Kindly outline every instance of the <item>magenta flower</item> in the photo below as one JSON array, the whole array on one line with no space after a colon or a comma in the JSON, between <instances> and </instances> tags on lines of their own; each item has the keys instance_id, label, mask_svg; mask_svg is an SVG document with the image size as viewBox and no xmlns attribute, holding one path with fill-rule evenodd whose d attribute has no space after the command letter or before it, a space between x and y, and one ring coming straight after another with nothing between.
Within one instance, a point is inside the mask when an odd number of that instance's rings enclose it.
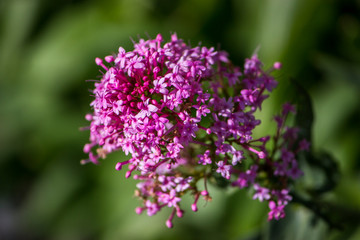
<instances>
[{"instance_id":1,"label":"magenta flower","mask_svg":"<svg viewBox=\"0 0 360 240\"><path fill-rule=\"evenodd\" d=\"M175 188L176 192L182 192L189 188L190 186L190 184L193 179L192 177L185 178L179 177L178 177L174 179L175 184L176 182L176 186Z\"/></svg>"},{"instance_id":2,"label":"magenta flower","mask_svg":"<svg viewBox=\"0 0 360 240\"><path fill-rule=\"evenodd\" d=\"M206 150L204 154L200 155L198 155L198 159L199 158L198 164L204 165L211 164L212 162L210 156L210 150Z\"/></svg>"},{"instance_id":3,"label":"magenta flower","mask_svg":"<svg viewBox=\"0 0 360 240\"><path fill-rule=\"evenodd\" d=\"M194 105L193 107L198 110L196 112L196 117L199 118L203 117L201 116L206 116L209 112L210 114L210 109L205 105L197 106L199 105Z\"/></svg>"},{"instance_id":4,"label":"magenta flower","mask_svg":"<svg viewBox=\"0 0 360 240\"><path fill-rule=\"evenodd\" d=\"M289 165L287 162L275 162L274 165L275 169L274 170L274 175L282 176L286 175L287 170Z\"/></svg>"},{"instance_id":5,"label":"magenta flower","mask_svg":"<svg viewBox=\"0 0 360 240\"><path fill-rule=\"evenodd\" d=\"M217 52L213 50L215 49L212 47L209 49L205 47L202 47L201 50L201 58L205 59L208 64L213 64L215 63L214 58L217 54Z\"/></svg>"},{"instance_id":6,"label":"magenta flower","mask_svg":"<svg viewBox=\"0 0 360 240\"><path fill-rule=\"evenodd\" d=\"M143 62L142 63L143 58L135 55L134 57L130 58L128 62L127 61L127 66L124 68L127 69L127 74L130 76L134 76L138 70L139 71L142 70L144 67L145 66Z\"/></svg>"},{"instance_id":7,"label":"magenta flower","mask_svg":"<svg viewBox=\"0 0 360 240\"><path fill-rule=\"evenodd\" d=\"M243 74L241 73L239 68L235 68L234 71L235 72L227 73L225 75L228 79L229 85L232 86L240 83L240 79L239 79Z\"/></svg>"},{"instance_id":8,"label":"magenta flower","mask_svg":"<svg viewBox=\"0 0 360 240\"><path fill-rule=\"evenodd\" d=\"M155 113L158 109L159 108L152 104L149 104L149 100L151 99L147 99L144 103L143 101L143 109L136 115L136 119L137 118L143 119L146 115L148 117L153 113Z\"/></svg>"},{"instance_id":9,"label":"magenta flower","mask_svg":"<svg viewBox=\"0 0 360 240\"><path fill-rule=\"evenodd\" d=\"M236 181L232 182L232 186L236 186L240 188L241 189L249 186L248 179L247 180L247 175L244 173L240 173Z\"/></svg>"},{"instance_id":10,"label":"magenta flower","mask_svg":"<svg viewBox=\"0 0 360 240\"><path fill-rule=\"evenodd\" d=\"M180 198L176 196L176 192L173 188L170 192L171 193L164 193L162 192L158 193L158 196L159 202L163 203L168 205L168 207L173 207L177 206L177 203L181 201L181 198Z\"/></svg>"},{"instance_id":11,"label":"magenta flower","mask_svg":"<svg viewBox=\"0 0 360 240\"><path fill-rule=\"evenodd\" d=\"M269 189L262 187L261 188L259 184L255 184L253 185L256 192L255 193L253 196L254 201L255 199L259 199L260 203L261 202L265 200L269 200L271 197Z\"/></svg>"},{"instance_id":12,"label":"magenta flower","mask_svg":"<svg viewBox=\"0 0 360 240\"><path fill-rule=\"evenodd\" d=\"M289 190L287 189L284 189L280 190L274 190L273 189L272 194L276 199L277 197L277 201L279 205L286 205L292 200L292 196L289 195Z\"/></svg>"},{"instance_id":13,"label":"magenta flower","mask_svg":"<svg viewBox=\"0 0 360 240\"><path fill-rule=\"evenodd\" d=\"M304 139L302 140L301 140L299 144L299 148L298 151L309 151L310 147L310 143L305 139Z\"/></svg>"},{"instance_id":14,"label":"magenta flower","mask_svg":"<svg viewBox=\"0 0 360 240\"><path fill-rule=\"evenodd\" d=\"M303 176L304 173L303 173L298 166L298 164L296 160L293 160L291 166L291 168L287 170L286 174L288 174L286 175L293 179L296 179L302 176Z\"/></svg>"},{"instance_id":15,"label":"magenta flower","mask_svg":"<svg viewBox=\"0 0 360 240\"><path fill-rule=\"evenodd\" d=\"M158 80L154 80L153 82L154 86L154 91L158 93L160 93L166 95L168 92L167 88L165 87L167 87L167 83L165 82L165 78L163 77Z\"/></svg>"},{"instance_id":16,"label":"magenta flower","mask_svg":"<svg viewBox=\"0 0 360 240\"><path fill-rule=\"evenodd\" d=\"M142 202L142 206L136 208L136 213L146 212L150 217L165 208L170 208L171 212L166 224L169 228L173 227L173 217L183 217L184 211L180 202L183 195L190 194L194 196L194 203L189 207L194 211L198 211L197 204L201 197L206 201L211 199L207 187L219 174L227 180L233 179L231 186L242 188L254 187L255 191L253 198L262 201L269 201L269 219L279 219L285 216L284 207L291 199L286 185L303 174L296 161L296 153L309 149L309 143L304 140L299 143L297 139L299 129L295 127L285 127L287 115L296 113L294 108L291 104L284 105L282 113L276 117L277 129L273 149L268 149L269 136L253 137L253 130L262 123L256 116L256 112L261 109L263 102L278 84L269 73L280 68L281 64L277 63L267 70L263 70L263 65L256 55L246 60L242 67L233 65L227 52L201 46L191 47L173 33L169 42L165 42L160 33L155 39L139 40L131 51L126 51L121 46L116 54L105 57L105 61L99 58L95 59L96 64L102 68L104 73L99 81L94 84L92 107L93 113L85 115L90 124L90 142L84 146L84 151L89 157L80 163L92 162L98 164L100 159L115 151L123 151L128 157L116 164L115 169L125 171L125 178L134 177L138 182L135 194Z\"/></svg>"},{"instance_id":17,"label":"magenta flower","mask_svg":"<svg viewBox=\"0 0 360 240\"><path fill-rule=\"evenodd\" d=\"M243 152L241 151L235 151L231 154L233 154L232 162L232 166L233 164L234 166L238 163L241 163L241 161L244 157L243 156Z\"/></svg>"},{"instance_id":18,"label":"magenta flower","mask_svg":"<svg viewBox=\"0 0 360 240\"><path fill-rule=\"evenodd\" d=\"M281 158L284 162L289 163L293 160L295 156L294 157L294 153L284 148L282 148L281 151Z\"/></svg>"},{"instance_id":19,"label":"magenta flower","mask_svg":"<svg viewBox=\"0 0 360 240\"><path fill-rule=\"evenodd\" d=\"M270 212L268 214L268 220L270 220L274 219L278 220L285 217L285 214L284 209L285 205L278 205L278 207L274 201L270 201L269 204Z\"/></svg>"},{"instance_id":20,"label":"magenta flower","mask_svg":"<svg viewBox=\"0 0 360 240\"><path fill-rule=\"evenodd\" d=\"M227 165L223 162L225 161L220 161L216 163L218 167L219 168L215 171L221 174L223 178L230 179L230 174L231 166L229 165Z\"/></svg>"},{"instance_id":21,"label":"magenta flower","mask_svg":"<svg viewBox=\"0 0 360 240\"><path fill-rule=\"evenodd\" d=\"M148 216L151 216L156 214L160 209L160 207L155 203L150 202L152 201L147 200L145 204L147 211Z\"/></svg>"}]
</instances>

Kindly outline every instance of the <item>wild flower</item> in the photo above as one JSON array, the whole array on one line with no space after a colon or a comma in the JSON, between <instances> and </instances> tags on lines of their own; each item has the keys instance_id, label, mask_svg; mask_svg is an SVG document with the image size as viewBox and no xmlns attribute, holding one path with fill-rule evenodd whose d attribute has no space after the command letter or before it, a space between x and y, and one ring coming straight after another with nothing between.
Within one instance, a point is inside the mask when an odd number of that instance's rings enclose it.
<instances>
[{"instance_id":1,"label":"wild flower","mask_svg":"<svg viewBox=\"0 0 360 240\"><path fill-rule=\"evenodd\" d=\"M121 150L131 157L127 160L117 163L115 169L120 171L127 164L126 179L131 176L140 181L137 185L136 196L142 200L142 206L135 209L138 215L145 210L150 217L165 207L173 209L165 225L172 228L174 216L182 217L184 212L181 200L183 195L188 193L194 195L194 202L191 206L192 211L197 211L197 203L201 195L206 201L211 199L207 187L207 182L213 182L214 177L222 177L234 187L247 188L253 187L255 191L253 198L269 202L269 219L279 219L285 217L284 208L292 198L288 193L290 179L296 179L302 175L295 158L297 151L308 150L309 144L304 140L297 144L297 129L284 127L287 115L295 113L295 107L289 104L284 105L281 115L276 116L277 132L274 138L274 148L270 151L266 145L270 137L253 138L253 130L262 122L253 115L261 108L263 102L278 84L270 73L281 68L281 63L276 63L266 72L256 54L246 60L242 68L233 65L226 52L200 46L191 47L173 33L170 42L165 43L160 33L155 39L144 40L134 43L134 50L128 52L120 46L118 53L105 57L105 64L100 58L96 58L96 64L103 68L104 72L100 81L96 82L93 92L94 98L91 104L94 113L85 116L90 122L90 143L85 145L84 152L89 154L89 158L81 163L92 162L96 164L109 153ZM201 181L205 182L201 188Z\"/></svg>"}]
</instances>

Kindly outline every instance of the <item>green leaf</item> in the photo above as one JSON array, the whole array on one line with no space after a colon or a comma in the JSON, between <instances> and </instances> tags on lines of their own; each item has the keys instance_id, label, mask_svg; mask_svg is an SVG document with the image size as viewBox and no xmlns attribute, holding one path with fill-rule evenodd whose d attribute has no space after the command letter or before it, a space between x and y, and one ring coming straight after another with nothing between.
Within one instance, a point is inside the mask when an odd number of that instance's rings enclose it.
<instances>
[{"instance_id":1,"label":"green leaf","mask_svg":"<svg viewBox=\"0 0 360 240\"><path fill-rule=\"evenodd\" d=\"M295 125L299 127L300 129L299 135L300 139L304 138L311 142L312 138L312 130L314 118L312 102L310 95L308 93L296 80L292 79L291 81L295 88L296 93L295 98L296 103L297 107L297 112L295 121Z\"/></svg>"},{"instance_id":2,"label":"green leaf","mask_svg":"<svg viewBox=\"0 0 360 240\"><path fill-rule=\"evenodd\" d=\"M316 186L311 189L308 190L311 194L316 196L332 190L336 187L340 174L338 165L333 156L326 152L323 152L317 155L312 154L308 154L307 159L306 159L312 168L315 168L319 171L315 171L316 174L323 174L324 176L323 182L319 185Z\"/></svg>"}]
</instances>

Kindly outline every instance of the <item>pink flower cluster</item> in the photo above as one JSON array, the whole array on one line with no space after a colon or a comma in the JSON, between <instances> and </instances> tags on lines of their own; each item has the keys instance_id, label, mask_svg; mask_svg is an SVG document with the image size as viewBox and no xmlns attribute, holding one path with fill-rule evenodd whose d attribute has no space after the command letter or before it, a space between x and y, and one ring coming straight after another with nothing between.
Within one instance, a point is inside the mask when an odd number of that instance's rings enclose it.
<instances>
[{"instance_id":1,"label":"pink flower cluster","mask_svg":"<svg viewBox=\"0 0 360 240\"><path fill-rule=\"evenodd\" d=\"M288 188L288 180L297 178L302 175L295 158L296 152L308 149L308 144L305 140L297 144L297 128L286 128L284 124L288 113L296 110L287 103L281 115L275 117L278 127L277 133L274 137L274 150L268 151L265 146L271 137L266 136L258 139L253 139L253 129L261 123L254 115L268 95L278 84L269 73L282 65L276 62L271 69L264 71L261 63L256 55L246 60L243 68L234 66L230 61L226 52L200 46L191 47L173 33L170 42L165 43L160 33L155 39L141 40L134 44L134 50L127 52L121 47L116 55L107 56L103 60L96 57L96 64L102 67L105 72L100 81L96 82L93 92L95 98L91 105L94 113L85 116L90 122L90 143L85 145L84 152L89 154L89 159L81 161L98 164L99 159L114 151L121 150L132 156L127 160L116 164L116 170L120 170L127 164L126 178L132 176L138 180L136 195L142 200L143 205L135 210L139 214L145 210L150 217L165 207L173 209L165 225L172 228L174 216L182 217L184 211L181 205L181 197L187 193L193 194L195 200L190 209L197 212L197 203L201 195L206 200L211 199L207 187L207 182L212 182L216 176L221 176L225 181L232 182L232 186L241 188L252 187L254 192L254 199L269 201L269 219L279 219L285 216L284 207L291 199ZM204 181L203 188L198 184L200 180Z\"/></svg>"}]
</instances>

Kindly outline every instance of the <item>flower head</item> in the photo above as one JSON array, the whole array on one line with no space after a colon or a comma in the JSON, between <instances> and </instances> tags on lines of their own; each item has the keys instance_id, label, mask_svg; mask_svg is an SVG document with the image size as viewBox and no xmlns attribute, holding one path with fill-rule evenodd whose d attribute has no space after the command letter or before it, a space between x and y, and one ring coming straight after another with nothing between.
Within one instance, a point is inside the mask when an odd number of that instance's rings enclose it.
<instances>
[{"instance_id":1,"label":"flower head","mask_svg":"<svg viewBox=\"0 0 360 240\"><path fill-rule=\"evenodd\" d=\"M233 174L235 181L230 185L242 188L253 186L256 191L253 198L262 201L269 201L270 212L269 219L278 219L284 216L283 207L292 199L285 188L279 189L276 178L280 176L285 184L288 178L294 179L303 175L296 162L296 152L309 149L309 144L304 140L293 150L298 131L298 128L284 128L286 115L296 112L291 104L285 105L282 114L276 117L278 132L277 140L284 140L284 144L275 146L274 152L280 153L271 155L265 146L270 137L253 138L253 130L262 122L255 117L255 112L261 109L262 103L277 84L270 72L281 67L281 63L276 63L270 70L264 71L263 65L256 55L246 60L243 68L234 66L230 61L227 52L201 46L191 47L173 33L169 42L165 42L160 33L155 39L139 40L132 51L126 51L121 46L116 54L105 57L105 63L99 57L94 61L106 71L100 81L96 83L93 91L94 99L91 104L94 113L85 116L90 122L90 143L85 145L84 152L89 154L89 159L81 161L97 163L108 154L122 149L130 159L116 164L116 170L121 170L127 165L126 178L131 176L138 181L136 195L143 201L143 206L136 209L137 214L146 211L150 217L166 207L173 209L166 223L167 227L173 227L172 221L175 216L182 217L184 211L180 208L181 197L188 192L196 198L190 209L197 211L197 203L201 195L207 201L211 200L206 184L207 180L219 175L229 181ZM275 180L264 181L264 176L273 176ZM201 179L205 182L203 189L198 184ZM273 156L280 156L279 160Z\"/></svg>"}]
</instances>

